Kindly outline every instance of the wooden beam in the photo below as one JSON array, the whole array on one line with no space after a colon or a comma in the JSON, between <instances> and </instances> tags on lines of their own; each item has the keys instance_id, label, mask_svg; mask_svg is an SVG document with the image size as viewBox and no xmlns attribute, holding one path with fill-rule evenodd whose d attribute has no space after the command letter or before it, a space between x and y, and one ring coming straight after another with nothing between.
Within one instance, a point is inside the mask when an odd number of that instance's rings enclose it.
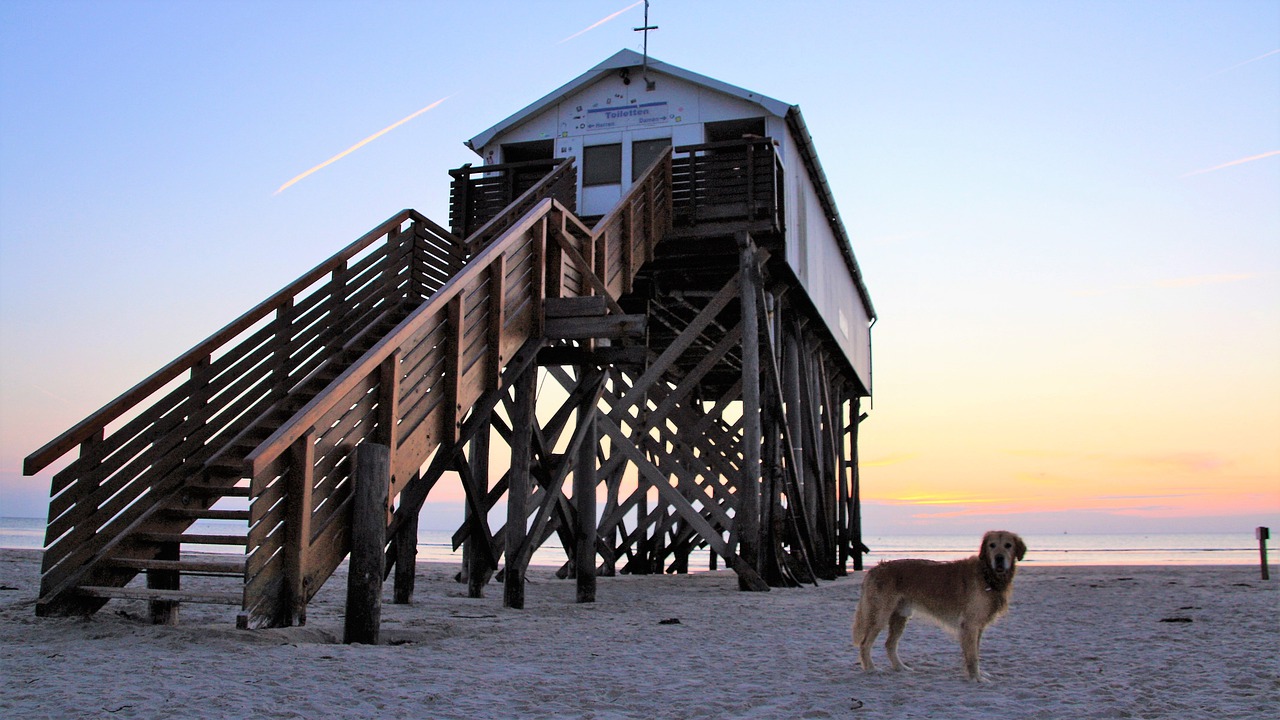
<instances>
[{"instance_id":1,"label":"wooden beam","mask_svg":"<svg viewBox=\"0 0 1280 720\"><path fill-rule=\"evenodd\" d=\"M418 516L414 514L407 517L394 536L395 554L394 588L393 603L398 604L411 604L416 581L416 569Z\"/></svg>"},{"instance_id":2,"label":"wooden beam","mask_svg":"<svg viewBox=\"0 0 1280 720\"><path fill-rule=\"evenodd\" d=\"M643 336L646 326L647 316L643 314L613 314L600 317L573 317L547 318L544 333L549 339L582 340L605 338L618 339Z\"/></svg>"},{"instance_id":3,"label":"wooden beam","mask_svg":"<svg viewBox=\"0 0 1280 720\"><path fill-rule=\"evenodd\" d=\"M521 610L524 606L524 594L525 568L521 562L527 540L528 503L530 498L530 474L532 459L532 436L535 416L536 366L520 374L515 383L515 405L512 415L511 457L508 496L508 519L506 525L506 563L504 579L504 607Z\"/></svg>"},{"instance_id":4,"label":"wooden beam","mask_svg":"<svg viewBox=\"0 0 1280 720\"><path fill-rule=\"evenodd\" d=\"M475 434L471 442L471 456L468 464L459 463L459 469L467 501L466 510L471 529L464 547L464 559L469 598L483 598L483 590L492 574L497 568L497 559L493 546L493 538L488 523L488 508L485 502L488 489L489 459L491 434L487 426Z\"/></svg>"},{"instance_id":5,"label":"wooden beam","mask_svg":"<svg viewBox=\"0 0 1280 720\"><path fill-rule=\"evenodd\" d=\"M582 435L578 450L574 475L573 494L577 517L576 543L574 555L577 586L576 600L580 603L596 602L596 588L597 503L596 494L597 483L596 460L599 441L596 419L600 391L603 387L604 375L597 369L582 368L583 382L592 382L597 390L591 394L589 402L584 402L579 406L577 419Z\"/></svg>"},{"instance_id":6,"label":"wooden beam","mask_svg":"<svg viewBox=\"0 0 1280 720\"><path fill-rule=\"evenodd\" d=\"M756 307L758 260L753 242L748 234L742 232L738 237L740 259L739 272L740 300L742 324L743 394L742 404L743 444L743 467L738 486L738 504L734 521L742 562L758 572L760 568L760 531L761 437L759 380L760 376L759 335ZM739 574L741 591L756 589Z\"/></svg>"},{"instance_id":7,"label":"wooden beam","mask_svg":"<svg viewBox=\"0 0 1280 720\"><path fill-rule=\"evenodd\" d=\"M390 481L390 449L386 446L365 441L355 448L352 477L354 481L351 528L351 546L343 643L378 644L381 614L381 592L384 575L384 553L386 542L388 492Z\"/></svg>"}]
</instances>

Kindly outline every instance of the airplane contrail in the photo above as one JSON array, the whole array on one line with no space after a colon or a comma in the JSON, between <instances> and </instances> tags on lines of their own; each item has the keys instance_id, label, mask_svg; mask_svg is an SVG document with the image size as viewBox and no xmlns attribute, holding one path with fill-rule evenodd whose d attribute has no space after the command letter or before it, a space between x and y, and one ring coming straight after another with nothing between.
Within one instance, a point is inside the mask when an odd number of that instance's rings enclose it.
<instances>
[{"instance_id":1,"label":"airplane contrail","mask_svg":"<svg viewBox=\"0 0 1280 720\"><path fill-rule=\"evenodd\" d=\"M626 12L642 4L645 0L638 0L638 1L602 19L582 30L559 41L557 44L561 44L584 34L610 21L615 19Z\"/></svg>"},{"instance_id":2,"label":"airplane contrail","mask_svg":"<svg viewBox=\"0 0 1280 720\"><path fill-rule=\"evenodd\" d=\"M1238 68L1266 58L1273 55L1280 53L1280 49L1275 49L1254 58L1244 61L1223 69L1211 74L1210 77L1222 74Z\"/></svg>"},{"instance_id":3,"label":"airplane contrail","mask_svg":"<svg viewBox=\"0 0 1280 720\"><path fill-rule=\"evenodd\" d=\"M1197 170L1184 174L1178 177L1184 178L1207 173L1239 165L1273 156L1280 155L1280 150L1274 150L1256 155L1239 159L1208 168Z\"/></svg>"},{"instance_id":4,"label":"airplane contrail","mask_svg":"<svg viewBox=\"0 0 1280 720\"><path fill-rule=\"evenodd\" d=\"M272 194L277 195L286 189L319 170L339 160L398 127L433 109L445 101L450 96L446 96L362 140L349 148L289 180Z\"/></svg>"}]
</instances>

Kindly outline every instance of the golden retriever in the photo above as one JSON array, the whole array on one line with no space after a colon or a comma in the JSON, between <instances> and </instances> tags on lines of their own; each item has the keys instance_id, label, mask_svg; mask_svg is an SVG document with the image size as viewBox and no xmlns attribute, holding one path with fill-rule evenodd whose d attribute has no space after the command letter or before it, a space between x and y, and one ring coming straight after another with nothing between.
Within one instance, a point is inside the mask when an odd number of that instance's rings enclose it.
<instances>
[{"instance_id":1,"label":"golden retriever","mask_svg":"<svg viewBox=\"0 0 1280 720\"><path fill-rule=\"evenodd\" d=\"M882 562L866 573L852 627L853 643L859 647L861 668L872 672L871 648L880 632L887 626L888 634L885 646L893 670L909 669L898 658L897 646L909 618L916 610L959 636L967 678L977 681L985 680L979 668L979 647L983 630L1006 612L1017 562L1023 559L1027 547L1018 535L1005 531L990 531L984 535L978 555L961 560L945 562L911 559Z\"/></svg>"}]
</instances>

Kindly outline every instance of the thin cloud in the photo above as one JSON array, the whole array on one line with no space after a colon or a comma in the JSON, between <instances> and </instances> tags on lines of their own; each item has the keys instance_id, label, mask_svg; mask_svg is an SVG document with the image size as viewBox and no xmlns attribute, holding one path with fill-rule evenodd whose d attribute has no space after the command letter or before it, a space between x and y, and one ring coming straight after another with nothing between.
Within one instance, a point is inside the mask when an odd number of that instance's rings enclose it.
<instances>
[{"instance_id":1,"label":"thin cloud","mask_svg":"<svg viewBox=\"0 0 1280 720\"><path fill-rule=\"evenodd\" d=\"M556 44L562 44L578 37L607 23L615 19L630 10L643 4L644 0L638 0L638 1L598 21L584 29L561 40Z\"/></svg>"},{"instance_id":2,"label":"thin cloud","mask_svg":"<svg viewBox=\"0 0 1280 720\"><path fill-rule=\"evenodd\" d=\"M1180 178L1185 178L1208 173L1271 157L1280 155L1280 150L1273 150L1256 155L1239 159L1211 167L1197 170L1189 172L1180 176Z\"/></svg>"},{"instance_id":3,"label":"thin cloud","mask_svg":"<svg viewBox=\"0 0 1280 720\"><path fill-rule=\"evenodd\" d=\"M1073 292L1074 297L1098 297L1117 292L1126 292L1159 289L1182 289L1210 285L1234 283L1248 281L1264 277L1270 273L1236 273L1232 274L1220 274L1161 279L1149 283L1141 284L1116 286L1109 288L1101 288L1083 289Z\"/></svg>"},{"instance_id":4,"label":"thin cloud","mask_svg":"<svg viewBox=\"0 0 1280 720\"><path fill-rule=\"evenodd\" d=\"M382 136L435 108L448 99L448 95L419 110L366 138L347 149L323 162L300 174L285 183L272 194L277 195L286 189L321 169L343 158Z\"/></svg>"},{"instance_id":5,"label":"thin cloud","mask_svg":"<svg viewBox=\"0 0 1280 720\"><path fill-rule=\"evenodd\" d=\"M891 455L871 460L862 461L859 463L862 468L881 467L891 466L912 460L918 455L914 454L899 454L897 455Z\"/></svg>"},{"instance_id":6,"label":"thin cloud","mask_svg":"<svg viewBox=\"0 0 1280 720\"><path fill-rule=\"evenodd\" d=\"M1262 276L1262 273L1237 273L1235 274L1223 274L1196 276L1160 280L1155 283L1155 287L1164 288L1181 288L1217 284L1231 283L1255 279Z\"/></svg>"}]
</instances>

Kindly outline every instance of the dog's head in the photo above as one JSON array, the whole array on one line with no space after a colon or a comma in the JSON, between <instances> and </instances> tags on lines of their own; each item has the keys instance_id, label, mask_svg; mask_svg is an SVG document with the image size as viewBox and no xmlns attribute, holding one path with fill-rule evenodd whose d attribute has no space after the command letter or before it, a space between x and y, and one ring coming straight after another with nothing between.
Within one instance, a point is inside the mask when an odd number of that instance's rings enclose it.
<instances>
[{"instance_id":1,"label":"dog's head","mask_svg":"<svg viewBox=\"0 0 1280 720\"><path fill-rule=\"evenodd\" d=\"M997 576L1012 575L1017 562L1022 560L1026 551L1026 545L1018 535L1007 531L989 531L984 535L979 555L982 559L983 565Z\"/></svg>"}]
</instances>

